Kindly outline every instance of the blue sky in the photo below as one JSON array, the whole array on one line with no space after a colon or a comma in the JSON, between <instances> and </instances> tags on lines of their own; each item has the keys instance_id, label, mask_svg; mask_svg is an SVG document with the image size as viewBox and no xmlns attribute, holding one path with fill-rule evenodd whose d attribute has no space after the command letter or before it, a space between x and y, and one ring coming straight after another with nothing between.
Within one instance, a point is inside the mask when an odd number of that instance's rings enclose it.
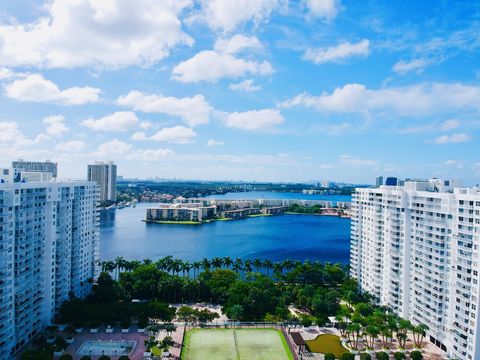
<instances>
[{"instance_id":1,"label":"blue sky","mask_svg":"<svg viewBox=\"0 0 480 360\"><path fill-rule=\"evenodd\" d=\"M326 179L347 182L373 182L376 176L462 178L466 184L479 184L480 170L480 3L475 1L375 1L319 0L292 1L274 0L219 0L203 1L107 0L35 1L3 0L0 4L0 167L7 167L13 158L57 160L61 177L85 178L87 164L95 160L115 160L123 176L223 180L305 181Z\"/></svg>"}]
</instances>

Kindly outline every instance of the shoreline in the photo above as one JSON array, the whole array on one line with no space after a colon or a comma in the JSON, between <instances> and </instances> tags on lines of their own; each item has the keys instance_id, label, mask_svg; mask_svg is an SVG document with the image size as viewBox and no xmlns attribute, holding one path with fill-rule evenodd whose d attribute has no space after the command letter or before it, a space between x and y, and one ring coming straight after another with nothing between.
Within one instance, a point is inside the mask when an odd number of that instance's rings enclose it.
<instances>
[{"instance_id":1,"label":"shoreline","mask_svg":"<svg viewBox=\"0 0 480 360\"><path fill-rule=\"evenodd\" d=\"M339 218L344 219L351 219L351 216L344 216L336 214L331 213L327 214L311 213L286 212L281 214L257 214L249 215L245 217L237 218L223 218L211 219L198 222L196 221L186 221L164 220L149 220L143 219L140 221L147 223L167 225L200 225L212 223L219 221L230 221L246 219L250 218L265 217L277 216L288 215L299 215L322 216L327 216Z\"/></svg>"}]
</instances>

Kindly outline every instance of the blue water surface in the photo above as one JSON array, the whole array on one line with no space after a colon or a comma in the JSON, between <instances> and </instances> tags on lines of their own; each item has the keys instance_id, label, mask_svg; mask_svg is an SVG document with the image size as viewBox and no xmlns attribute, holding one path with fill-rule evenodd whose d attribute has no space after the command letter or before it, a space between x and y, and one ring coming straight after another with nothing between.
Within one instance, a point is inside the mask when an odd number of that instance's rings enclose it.
<instances>
[{"instance_id":1,"label":"blue water surface","mask_svg":"<svg viewBox=\"0 0 480 360\"><path fill-rule=\"evenodd\" d=\"M129 259L158 258L169 255L186 260L194 261L199 259L225 256L245 258L268 258L274 261L288 259L329 261L349 264L349 254L350 220L336 217L308 215L285 215L249 218L240 220L221 221L200 225L179 225L149 224L142 222L147 207L154 207L155 204L142 203L133 208L102 210L100 216L100 247L102 260L113 259L119 255Z\"/></svg>"}]
</instances>

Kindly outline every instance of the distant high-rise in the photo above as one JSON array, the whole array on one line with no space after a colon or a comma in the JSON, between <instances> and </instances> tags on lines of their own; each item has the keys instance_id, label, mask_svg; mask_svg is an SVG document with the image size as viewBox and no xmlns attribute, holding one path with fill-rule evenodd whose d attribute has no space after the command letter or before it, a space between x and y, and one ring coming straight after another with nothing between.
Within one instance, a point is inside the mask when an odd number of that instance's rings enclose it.
<instances>
[{"instance_id":1,"label":"distant high-rise","mask_svg":"<svg viewBox=\"0 0 480 360\"><path fill-rule=\"evenodd\" d=\"M14 173L21 172L26 172L51 173L53 178L57 178L57 163L47 160L43 162L31 161L25 161L21 159L12 162L12 169Z\"/></svg>"},{"instance_id":2,"label":"distant high-rise","mask_svg":"<svg viewBox=\"0 0 480 360\"><path fill-rule=\"evenodd\" d=\"M88 181L94 181L98 184L100 191L100 201L115 201L116 199L117 166L112 162L106 162L98 161L93 164L88 165Z\"/></svg>"},{"instance_id":3,"label":"distant high-rise","mask_svg":"<svg viewBox=\"0 0 480 360\"><path fill-rule=\"evenodd\" d=\"M13 354L20 349L45 327L53 322L60 305L71 296L83 298L91 292L93 280L97 275L97 266L99 254L99 241L97 209L97 187L95 183L86 181L66 182L36 180L30 180L23 182L11 182L6 176L0 184L0 360L15 358Z\"/></svg>"},{"instance_id":4,"label":"distant high-rise","mask_svg":"<svg viewBox=\"0 0 480 360\"><path fill-rule=\"evenodd\" d=\"M454 181L434 179L427 181L399 181L393 180L380 188L357 188L352 199L352 216L350 264L351 275L356 278L361 289L373 295L379 304L387 307L397 314L410 320L415 324L424 324L428 326L426 339L445 352L449 359L470 360L480 359L480 267L479 260L480 238L480 188L462 188Z\"/></svg>"},{"instance_id":5,"label":"distant high-rise","mask_svg":"<svg viewBox=\"0 0 480 360\"><path fill-rule=\"evenodd\" d=\"M383 176L380 176L376 178L376 186L377 188L383 185L384 183L384 181Z\"/></svg>"}]
</instances>

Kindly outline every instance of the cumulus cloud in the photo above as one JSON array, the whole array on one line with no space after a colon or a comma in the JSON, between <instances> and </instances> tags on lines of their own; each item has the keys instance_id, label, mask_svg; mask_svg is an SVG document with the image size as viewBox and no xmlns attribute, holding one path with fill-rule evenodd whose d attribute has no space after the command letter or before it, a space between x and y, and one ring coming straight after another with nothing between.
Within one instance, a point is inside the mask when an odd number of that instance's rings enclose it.
<instances>
[{"instance_id":1,"label":"cumulus cloud","mask_svg":"<svg viewBox=\"0 0 480 360\"><path fill-rule=\"evenodd\" d=\"M236 112L230 113L225 116L224 121L225 125L232 128L236 128L244 130L248 130L252 131L259 130L266 130L271 128L284 122L284 118L278 110L274 109L264 109L260 110L254 110L242 112Z\"/></svg>"},{"instance_id":2,"label":"cumulus cloud","mask_svg":"<svg viewBox=\"0 0 480 360\"><path fill-rule=\"evenodd\" d=\"M456 133L449 135L445 135L439 136L432 140L428 141L429 142L437 144L438 144L459 143L471 141L471 136L467 134L463 133Z\"/></svg>"},{"instance_id":3,"label":"cumulus cloud","mask_svg":"<svg viewBox=\"0 0 480 360\"><path fill-rule=\"evenodd\" d=\"M60 143L55 146L55 150L58 151L63 152L67 152L71 153L78 152L84 149L86 145L86 143L82 141L78 140L74 140L66 142Z\"/></svg>"},{"instance_id":4,"label":"cumulus cloud","mask_svg":"<svg viewBox=\"0 0 480 360\"><path fill-rule=\"evenodd\" d=\"M440 128L442 131L446 131L455 129L459 127L460 125L460 121L457 119L451 119L445 121L440 124Z\"/></svg>"},{"instance_id":5,"label":"cumulus cloud","mask_svg":"<svg viewBox=\"0 0 480 360\"><path fill-rule=\"evenodd\" d=\"M220 53L235 54L244 50L249 49L259 49L263 47L257 37L253 36L246 36L242 34L238 34L230 38L221 38L216 41L214 45L214 50Z\"/></svg>"},{"instance_id":6,"label":"cumulus cloud","mask_svg":"<svg viewBox=\"0 0 480 360\"><path fill-rule=\"evenodd\" d=\"M126 143L118 140L117 139L113 139L113 140L103 143L98 147L97 154L100 156L109 155L113 155L118 154L116 155L124 154L128 153L132 148L132 145Z\"/></svg>"},{"instance_id":7,"label":"cumulus cloud","mask_svg":"<svg viewBox=\"0 0 480 360\"><path fill-rule=\"evenodd\" d=\"M182 126L174 126L176 127L164 128L160 130L151 136L147 136L145 132L137 132L132 135L132 140L143 141L150 140L162 142L169 142L173 143L182 144L192 143L197 134L193 129Z\"/></svg>"},{"instance_id":8,"label":"cumulus cloud","mask_svg":"<svg viewBox=\"0 0 480 360\"><path fill-rule=\"evenodd\" d=\"M328 22L332 21L343 9L340 0L306 0L305 4L309 12L309 15L313 17L323 18Z\"/></svg>"},{"instance_id":9,"label":"cumulus cloud","mask_svg":"<svg viewBox=\"0 0 480 360\"><path fill-rule=\"evenodd\" d=\"M369 40L363 39L362 41L355 43L345 42L333 47L314 49L316 48L311 48L307 49L304 55L304 60L308 60L312 61L316 64L321 64L329 62L337 62L351 57L360 56L366 57L369 53Z\"/></svg>"},{"instance_id":10,"label":"cumulus cloud","mask_svg":"<svg viewBox=\"0 0 480 360\"><path fill-rule=\"evenodd\" d=\"M5 95L15 100L25 102L34 102L57 103L65 105L81 105L98 101L101 90L97 88L89 87L73 87L62 90L54 83L44 78L39 74L30 74L26 78L13 81L5 86Z\"/></svg>"},{"instance_id":11,"label":"cumulus cloud","mask_svg":"<svg viewBox=\"0 0 480 360\"><path fill-rule=\"evenodd\" d=\"M210 147L219 146L224 145L224 142L222 141L218 141L213 139L209 139L207 142L207 146Z\"/></svg>"},{"instance_id":12,"label":"cumulus cloud","mask_svg":"<svg viewBox=\"0 0 480 360\"><path fill-rule=\"evenodd\" d=\"M256 24L267 21L274 10L282 2L279 0L239 0L235 1L227 0L200 0L201 6L200 11L190 18L189 21L198 21L204 23L214 30L231 31L250 21Z\"/></svg>"},{"instance_id":13,"label":"cumulus cloud","mask_svg":"<svg viewBox=\"0 0 480 360\"><path fill-rule=\"evenodd\" d=\"M124 132L136 126L139 122L139 121L135 113L130 111L120 111L107 116L96 119L91 118L84 120L81 124L95 131L103 131Z\"/></svg>"},{"instance_id":14,"label":"cumulus cloud","mask_svg":"<svg viewBox=\"0 0 480 360\"><path fill-rule=\"evenodd\" d=\"M133 151L128 155L127 156L128 159L144 161L153 161L165 158L166 157L173 155L175 153L170 149L139 149Z\"/></svg>"},{"instance_id":15,"label":"cumulus cloud","mask_svg":"<svg viewBox=\"0 0 480 360\"><path fill-rule=\"evenodd\" d=\"M186 97L180 98L164 96L160 94L146 94L139 91L131 91L126 95L120 96L117 100L117 104L130 107L134 110L151 113L162 113L179 117L186 122L190 126L205 124L209 122L209 115L212 109L209 103L205 100L204 96L198 94L192 97Z\"/></svg>"},{"instance_id":16,"label":"cumulus cloud","mask_svg":"<svg viewBox=\"0 0 480 360\"><path fill-rule=\"evenodd\" d=\"M156 1L148 0L126 1L117 0L103 1L78 0L74 1L52 0L45 5L47 14L29 23L12 22L0 24L0 65L11 66L65 67L94 66L116 68L131 65L150 65L166 57L172 48L181 44L191 45L194 40L182 31L182 25L178 15L192 4L192 0L172 0Z\"/></svg>"},{"instance_id":17,"label":"cumulus cloud","mask_svg":"<svg viewBox=\"0 0 480 360\"><path fill-rule=\"evenodd\" d=\"M46 125L46 133L49 135L57 136L57 137L70 130L66 125L64 121L65 117L62 115L52 115L54 116L49 116L43 119L43 124Z\"/></svg>"},{"instance_id":18,"label":"cumulus cloud","mask_svg":"<svg viewBox=\"0 0 480 360\"><path fill-rule=\"evenodd\" d=\"M180 82L187 83L206 81L215 82L223 78L238 78L247 75L265 75L272 74L274 71L271 65L268 61L258 62L254 60L250 60L239 58L227 53L220 53L210 50L206 50L198 53L191 58L182 62L175 66L172 72L172 78Z\"/></svg>"},{"instance_id":19,"label":"cumulus cloud","mask_svg":"<svg viewBox=\"0 0 480 360\"><path fill-rule=\"evenodd\" d=\"M254 80L252 79L247 79L245 80L237 83L233 83L229 85L229 89L231 90L238 91L253 92L257 91L261 89L261 86L257 85L254 84Z\"/></svg>"},{"instance_id":20,"label":"cumulus cloud","mask_svg":"<svg viewBox=\"0 0 480 360\"><path fill-rule=\"evenodd\" d=\"M0 122L0 147L16 148L27 145L31 145L32 141L26 138L20 129L18 128L18 124L14 122Z\"/></svg>"},{"instance_id":21,"label":"cumulus cloud","mask_svg":"<svg viewBox=\"0 0 480 360\"><path fill-rule=\"evenodd\" d=\"M300 94L293 98L278 105L286 108L298 106L315 109L322 112L341 113L383 114L416 117L436 114L458 110L476 110L480 101L480 87L455 83L423 83L409 86L374 89L367 89L364 85L353 83L334 89L332 93L324 93L318 96L314 96L307 93Z\"/></svg>"}]
</instances>

